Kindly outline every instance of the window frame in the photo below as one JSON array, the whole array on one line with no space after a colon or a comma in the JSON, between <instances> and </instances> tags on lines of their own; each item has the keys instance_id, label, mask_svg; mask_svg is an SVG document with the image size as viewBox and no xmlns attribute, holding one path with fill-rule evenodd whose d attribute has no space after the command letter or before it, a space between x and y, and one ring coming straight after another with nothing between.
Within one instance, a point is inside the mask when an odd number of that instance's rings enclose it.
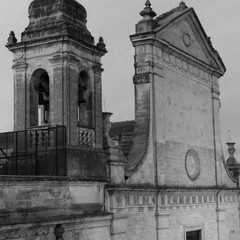
<instances>
[{"instance_id":1,"label":"window frame","mask_svg":"<svg viewBox=\"0 0 240 240\"><path fill-rule=\"evenodd\" d=\"M187 233L189 232L196 231L200 231L200 240L205 240L205 235L204 224L199 224L201 225L188 226L184 226L184 240L187 240Z\"/></svg>"}]
</instances>

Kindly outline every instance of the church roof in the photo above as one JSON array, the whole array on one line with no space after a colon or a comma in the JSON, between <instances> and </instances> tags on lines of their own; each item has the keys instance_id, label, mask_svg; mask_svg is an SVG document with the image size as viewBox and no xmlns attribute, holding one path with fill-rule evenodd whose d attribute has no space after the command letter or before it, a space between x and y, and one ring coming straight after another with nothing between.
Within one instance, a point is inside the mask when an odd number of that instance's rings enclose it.
<instances>
[{"instance_id":1,"label":"church roof","mask_svg":"<svg viewBox=\"0 0 240 240\"><path fill-rule=\"evenodd\" d=\"M133 138L135 121L123 121L121 122L116 122L112 123L112 126L109 133L110 137L114 140L118 141L119 144L123 151L125 155L128 155L130 150L130 148L132 141Z\"/></svg>"},{"instance_id":2,"label":"church roof","mask_svg":"<svg viewBox=\"0 0 240 240\"><path fill-rule=\"evenodd\" d=\"M205 36L208 40L209 46L210 44L211 49L217 52L215 48L213 46L211 40L210 42L210 37L208 37L204 29L201 24L201 23L196 14L193 8L189 8L184 2L181 2L178 7L174 8L171 10L158 16L155 20L158 23L156 29L159 29L166 26L179 17L190 11L193 11L200 27L203 32Z\"/></svg>"},{"instance_id":3,"label":"church roof","mask_svg":"<svg viewBox=\"0 0 240 240\"><path fill-rule=\"evenodd\" d=\"M33 0L29 7L29 19L30 21L28 26L22 34L22 41L26 41L40 39L48 37L59 36L66 36L82 41L92 44L94 44L94 39L91 35L86 26L87 18L87 13L85 8L79 3L75 0Z\"/></svg>"},{"instance_id":4,"label":"church roof","mask_svg":"<svg viewBox=\"0 0 240 240\"><path fill-rule=\"evenodd\" d=\"M160 15L156 18L156 20L160 26L161 25L168 23L172 20L176 18L182 14L183 13L189 10L189 9L184 2L181 2L178 7L175 8L167 12Z\"/></svg>"}]
</instances>

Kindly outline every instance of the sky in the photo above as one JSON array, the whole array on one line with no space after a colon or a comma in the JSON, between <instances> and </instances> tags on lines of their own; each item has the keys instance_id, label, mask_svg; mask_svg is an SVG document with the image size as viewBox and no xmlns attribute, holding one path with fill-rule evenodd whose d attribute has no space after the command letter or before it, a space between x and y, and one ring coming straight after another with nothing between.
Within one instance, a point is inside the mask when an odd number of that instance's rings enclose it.
<instances>
[{"instance_id":1,"label":"sky","mask_svg":"<svg viewBox=\"0 0 240 240\"><path fill-rule=\"evenodd\" d=\"M105 104L103 104L103 110L113 112L112 121L130 120L134 119L134 90L132 80L134 73L134 50L128 36L135 33L135 25L141 18L139 12L144 8L145 0L78 0L86 9L88 13L88 28L94 37L96 42L101 35L104 38L108 52L102 60L104 70L103 75L103 97ZM228 130L231 130L231 137L232 141L236 142L237 153L240 157L240 84L239 80L240 64L239 60L240 54L239 40L240 38L240 0L186 0L185 3L190 7L194 8L208 36L210 36L214 47L217 49L227 69L226 74L220 79L221 101L221 122L222 140L224 146L228 139ZM0 39L0 126L0 132L13 131L13 72L11 68L12 64L12 53L5 47L10 31L14 31L18 40L28 23L28 7L32 0L11 0L5 1L1 0L0 5L0 28L1 32ZM151 0L153 10L159 15L179 5L180 0Z\"/></svg>"}]
</instances>

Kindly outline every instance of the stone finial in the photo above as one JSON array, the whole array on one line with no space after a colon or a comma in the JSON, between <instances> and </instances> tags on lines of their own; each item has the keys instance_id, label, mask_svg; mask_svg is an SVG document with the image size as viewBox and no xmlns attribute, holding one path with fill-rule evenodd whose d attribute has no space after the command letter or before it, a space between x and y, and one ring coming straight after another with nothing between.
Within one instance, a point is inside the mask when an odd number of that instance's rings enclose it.
<instances>
[{"instance_id":1,"label":"stone finial","mask_svg":"<svg viewBox=\"0 0 240 240\"><path fill-rule=\"evenodd\" d=\"M54 230L55 236L56 236L56 240L65 240L63 238L63 234L65 231L64 227L63 226L59 224L59 225L56 226Z\"/></svg>"},{"instance_id":2,"label":"stone finial","mask_svg":"<svg viewBox=\"0 0 240 240\"><path fill-rule=\"evenodd\" d=\"M108 112L104 112L102 113L103 117L103 133L105 137L109 138L109 132L111 128L111 124L110 119L113 114L113 113Z\"/></svg>"},{"instance_id":3,"label":"stone finial","mask_svg":"<svg viewBox=\"0 0 240 240\"><path fill-rule=\"evenodd\" d=\"M111 123L110 119L113 114L109 112L104 112L102 113L103 123L103 139L104 147L114 147L118 145L118 143L116 141L112 140L110 136L109 137L109 132L111 128Z\"/></svg>"},{"instance_id":4,"label":"stone finial","mask_svg":"<svg viewBox=\"0 0 240 240\"><path fill-rule=\"evenodd\" d=\"M179 5L179 8L182 10L184 10L188 8L184 1L181 1Z\"/></svg>"},{"instance_id":5,"label":"stone finial","mask_svg":"<svg viewBox=\"0 0 240 240\"><path fill-rule=\"evenodd\" d=\"M145 6L144 11L143 9L140 13L141 16L143 16L143 21L145 21L152 20L157 14L152 10L150 1L148 0L147 0L145 4Z\"/></svg>"},{"instance_id":6,"label":"stone finial","mask_svg":"<svg viewBox=\"0 0 240 240\"><path fill-rule=\"evenodd\" d=\"M106 49L106 43L105 45L103 37L100 37L99 40L98 44L97 42L97 47L104 51L108 51Z\"/></svg>"},{"instance_id":7,"label":"stone finial","mask_svg":"<svg viewBox=\"0 0 240 240\"><path fill-rule=\"evenodd\" d=\"M229 158L227 160L227 164L235 164L237 163L237 159L236 161L234 154L236 150L234 146L236 144L233 142L232 142L225 143L229 146L228 147Z\"/></svg>"},{"instance_id":8,"label":"stone finial","mask_svg":"<svg viewBox=\"0 0 240 240\"><path fill-rule=\"evenodd\" d=\"M235 151L236 151L234 147L235 143L233 142L229 142L227 143L228 147L229 158L227 160L227 167L230 173L233 177L234 179L238 181L238 185L239 183L240 169L240 165L237 161L234 156Z\"/></svg>"},{"instance_id":9,"label":"stone finial","mask_svg":"<svg viewBox=\"0 0 240 240\"><path fill-rule=\"evenodd\" d=\"M8 38L7 42L7 46L8 45L16 44L17 42L17 37L16 39L14 31L11 31Z\"/></svg>"}]
</instances>

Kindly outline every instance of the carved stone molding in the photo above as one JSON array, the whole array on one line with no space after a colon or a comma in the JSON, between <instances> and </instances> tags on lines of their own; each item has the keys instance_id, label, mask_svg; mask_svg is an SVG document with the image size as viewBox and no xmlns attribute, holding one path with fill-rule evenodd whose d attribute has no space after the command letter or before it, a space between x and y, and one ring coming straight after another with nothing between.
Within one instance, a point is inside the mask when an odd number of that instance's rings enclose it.
<instances>
[{"instance_id":1,"label":"carved stone molding","mask_svg":"<svg viewBox=\"0 0 240 240\"><path fill-rule=\"evenodd\" d=\"M15 63L12 67L12 69L13 69L17 72L22 72L26 70L28 66L28 64L24 62L17 62L19 63Z\"/></svg>"},{"instance_id":2,"label":"carved stone molding","mask_svg":"<svg viewBox=\"0 0 240 240\"><path fill-rule=\"evenodd\" d=\"M157 48L156 47L155 54L157 59L170 66L172 66L186 74L190 75L194 78L196 78L207 86L209 87L213 87L216 92L219 92L219 87L218 80L216 77L212 77L207 71L205 71L199 67L198 67L190 62L181 59L161 49Z\"/></svg>"},{"instance_id":3,"label":"carved stone molding","mask_svg":"<svg viewBox=\"0 0 240 240\"><path fill-rule=\"evenodd\" d=\"M54 55L53 58L49 59L49 60L53 66L58 66L63 64L64 61L65 63L65 61L70 63L72 65L76 65L77 67L80 61L75 57L73 56L63 56L59 54L60 55Z\"/></svg>"},{"instance_id":4,"label":"carved stone molding","mask_svg":"<svg viewBox=\"0 0 240 240\"><path fill-rule=\"evenodd\" d=\"M61 45L56 45L52 47L50 52L52 53L50 54L53 54L61 51L62 49L61 50Z\"/></svg>"},{"instance_id":5,"label":"carved stone molding","mask_svg":"<svg viewBox=\"0 0 240 240\"><path fill-rule=\"evenodd\" d=\"M231 193L222 193L224 194L220 194L219 197L219 203L222 204L237 203L238 203L240 199L239 199L238 195Z\"/></svg>"},{"instance_id":6,"label":"carved stone molding","mask_svg":"<svg viewBox=\"0 0 240 240\"><path fill-rule=\"evenodd\" d=\"M136 212L148 211L152 211L156 208L156 204L158 200L158 207L163 210L174 209L198 208L201 207L216 207L217 192L213 190L199 191L172 191L164 190L160 192L156 191L139 191L134 189L124 191L122 190L116 191L115 190L113 194L109 194L110 200L111 205L109 206L111 211L116 212L122 212L122 213L131 211ZM232 204L230 205L238 205L239 200L238 193L233 191L229 192L226 191L221 193L218 197L218 201L221 206Z\"/></svg>"},{"instance_id":7,"label":"carved stone molding","mask_svg":"<svg viewBox=\"0 0 240 240\"><path fill-rule=\"evenodd\" d=\"M133 79L133 83L135 84L150 83L150 73L145 73L147 74L136 74Z\"/></svg>"},{"instance_id":8,"label":"carved stone molding","mask_svg":"<svg viewBox=\"0 0 240 240\"><path fill-rule=\"evenodd\" d=\"M56 55L54 56L52 57L54 58L49 59L50 63L54 66L58 66L58 65L62 64L63 60L64 60L62 56L60 55Z\"/></svg>"},{"instance_id":9,"label":"carved stone molding","mask_svg":"<svg viewBox=\"0 0 240 240\"><path fill-rule=\"evenodd\" d=\"M134 211L144 211L144 209L147 211L151 211L155 208L156 204L156 193L151 192L127 191L116 191L118 192L114 192L114 194L110 194L109 196L111 200L111 206L109 206L111 211L119 212Z\"/></svg>"},{"instance_id":10,"label":"carved stone molding","mask_svg":"<svg viewBox=\"0 0 240 240\"><path fill-rule=\"evenodd\" d=\"M18 61L24 59L25 55L26 54L22 51L18 52L17 51L14 55L14 61Z\"/></svg>"}]
</instances>

